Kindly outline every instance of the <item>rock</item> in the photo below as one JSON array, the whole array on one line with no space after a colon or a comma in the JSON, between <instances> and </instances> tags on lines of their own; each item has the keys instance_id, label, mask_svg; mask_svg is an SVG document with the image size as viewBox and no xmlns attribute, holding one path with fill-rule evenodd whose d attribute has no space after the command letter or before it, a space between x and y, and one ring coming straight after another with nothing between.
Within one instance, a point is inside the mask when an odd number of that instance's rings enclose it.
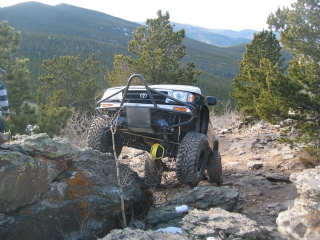
<instances>
[{"instance_id":1,"label":"rock","mask_svg":"<svg viewBox=\"0 0 320 240\"><path fill-rule=\"evenodd\" d=\"M292 182L289 180L289 176L282 175L274 173L269 173L266 175L266 179L270 181L275 181L288 182Z\"/></svg>"},{"instance_id":2,"label":"rock","mask_svg":"<svg viewBox=\"0 0 320 240\"><path fill-rule=\"evenodd\" d=\"M246 154L246 151L240 151L238 154L238 155L242 155Z\"/></svg>"},{"instance_id":3,"label":"rock","mask_svg":"<svg viewBox=\"0 0 320 240\"><path fill-rule=\"evenodd\" d=\"M262 166L263 165L262 162L252 161L248 161L247 164L248 168L251 169L260 169Z\"/></svg>"},{"instance_id":4,"label":"rock","mask_svg":"<svg viewBox=\"0 0 320 240\"><path fill-rule=\"evenodd\" d=\"M275 208L279 206L281 204L278 202L270 204L269 203L267 207L270 208Z\"/></svg>"},{"instance_id":5,"label":"rock","mask_svg":"<svg viewBox=\"0 0 320 240\"><path fill-rule=\"evenodd\" d=\"M243 173L234 173L231 175L237 178L240 178L246 175Z\"/></svg>"},{"instance_id":6,"label":"rock","mask_svg":"<svg viewBox=\"0 0 320 240\"><path fill-rule=\"evenodd\" d=\"M130 228L135 229L139 229L144 230L146 229L146 225L145 222L133 218L133 220L132 218L129 224Z\"/></svg>"},{"instance_id":7,"label":"rock","mask_svg":"<svg viewBox=\"0 0 320 240\"><path fill-rule=\"evenodd\" d=\"M126 228L122 230L118 229L112 230L108 235L101 239L99 240L115 240L119 239L126 240L164 240L162 239L171 240L186 240L189 238L179 235L181 234L174 234L166 232L158 232L153 230L143 231L139 229L134 229Z\"/></svg>"},{"instance_id":8,"label":"rock","mask_svg":"<svg viewBox=\"0 0 320 240\"><path fill-rule=\"evenodd\" d=\"M220 134L227 134L232 132L231 129L222 129L217 133Z\"/></svg>"},{"instance_id":9,"label":"rock","mask_svg":"<svg viewBox=\"0 0 320 240\"><path fill-rule=\"evenodd\" d=\"M278 230L286 236L291 239L307 240L308 239L320 239L320 186L320 166L318 166L314 169L306 169L301 172L296 172L290 175L290 180L293 181L297 188L297 190L300 195L294 202L294 206L286 211L280 213L277 218Z\"/></svg>"},{"instance_id":10,"label":"rock","mask_svg":"<svg viewBox=\"0 0 320 240\"><path fill-rule=\"evenodd\" d=\"M1 150L0 153L0 181L1 185L0 196L0 212L5 213L15 210L20 207L25 206L39 200L40 196L50 188L50 184L64 169L59 169L57 161L40 156L41 155L33 157L24 153L7 148L6 150Z\"/></svg>"},{"instance_id":11,"label":"rock","mask_svg":"<svg viewBox=\"0 0 320 240\"><path fill-rule=\"evenodd\" d=\"M78 150L67 143L58 138L54 140L49 137L46 133L40 133L42 134L37 134L26 137L19 138L18 140L9 143L9 146L20 149L25 152L29 153L33 156L36 156L38 154L51 159L53 158L64 157L72 159L74 161L76 161L80 154Z\"/></svg>"},{"instance_id":12,"label":"rock","mask_svg":"<svg viewBox=\"0 0 320 240\"><path fill-rule=\"evenodd\" d=\"M245 127L245 122L239 122L237 128L239 129L243 129L241 128Z\"/></svg>"},{"instance_id":13,"label":"rock","mask_svg":"<svg viewBox=\"0 0 320 240\"><path fill-rule=\"evenodd\" d=\"M182 229L185 234L191 239L205 239L209 237L219 237L219 233L222 229L226 236L231 236L242 239L255 239L259 240L268 239L273 239L269 232L267 228L260 226L254 221L238 213L231 213L227 211L220 208L212 208L207 211L198 210L196 209L192 210L189 214L184 217L182 221Z\"/></svg>"},{"instance_id":14,"label":"rock","mask_svg":"<svg viewBox=\"0 0 320 240\"><path fill-rule=\"evenodd\" d=\"M187 214L183 212L178 212L174 209L178 206L187 205L190 210L197 208L198 209L207 210L213 207L219 207L226 210L231 211L237 212L241 210L242 206L239 194L235 189L215 187L213 186L199 186L194 188L180 193L176 195L169 201L164 203L157 207L150 209L147 216L147 228L151 229L162 228L172 226L179 227L182 217Z\"/></svg>"},{"instance_id":15,"label":"rock","mask_svg":"<svg viewBox=\"0 0 320 240\"><path fill-rule=\"evenodd\" d=\"M255 195L258 196L262 196L262 190L257 190L256 192L255 190Z\"/></svg>"},{"instance_id":16,"label":"rock","mask_svg":"<svg viewBox=\"0 0 320 240\"><path fill-rule=\"evenodd\" d=\"M75 149L70 145L59 140L52 140L45 133L23 138L1 147L0 158L0 179L2 184L0 194L0 239L93 239L97 236L104 236L113 229L121 227L121 222L119 218L121 214L119 191L115 175L116 165L113 155L100 153L91 149ZM127 177L128 184L124 188L124 201L127 218L131 219L133 215L144 217L143 213L147 211L152 201L152 195L148 190L142 179L126 165L120 163L120 174Z\"/></svg>"},{"instance_id":17,"label":"rock","mask_svg":"<svg viewBox=\"0 0 320 240\"><path fill-rule=\"evenodd\" d=\"M251 177L252 176L248 176L241 180L246 184L250 184L256 186L262 186L267 184L267 181L265 181L265 178L261 176L257 176Z\"/></svg>"},{"instance_id":18,"label":"rock","mask_svg":"<svg viewBox=\"0 0 320 240\"><path fill-rule=\"evenodd\" d=\"M268 187L269 190L272 190L283 189L286 187L284 186L276 185L274 186Z\"/></svg>"},{"instance_id":19,"label":"rock","mask_svg":"<svg viewBox=\"0 0 320 240\"><path fill-rule=\"evenodd\" d=\"M287 200L281 203L283 205L284 209L285 210L286 210L293 207L294 205L294 200Z\"/></svg>"},{"instance_id":20,"label":"rock","mask_svg":"<svg viewBox=\"0 0 320 240\"><path fill-rule=\"evenodd\" d=\"M285 154L282 156L282 160L288 160L293 158L296 156L293 154Z\"/></svg>"}]
</instances>

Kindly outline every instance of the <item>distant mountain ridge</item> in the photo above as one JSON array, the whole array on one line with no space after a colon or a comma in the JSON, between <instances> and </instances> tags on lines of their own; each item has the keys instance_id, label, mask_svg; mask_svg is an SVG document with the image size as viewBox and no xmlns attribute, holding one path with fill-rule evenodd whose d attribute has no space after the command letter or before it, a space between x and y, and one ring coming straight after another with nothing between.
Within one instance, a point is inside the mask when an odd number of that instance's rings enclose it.
<instances>
[{"instance_id":1,"label":"distant mountain ridge","mask_svg":"<svg viewBox=\"0 0 320 240\"><path fill-rule=\"evenodd\" d=\"M89 10L66 4L59 4L55 6L52 6L36 2L24 2L8 7L0 8L0 20L8 20L9 24L21 32L38 33L45 33L70 36L77 37L81 37L118 44L126 45L131 38L132 31L137 28L139 24L134 23L102 13L97 11Z\"/></svg>"},{"instance_id":2,"label":"distant mountain ridge","mask_svg":"<svg viewBox=\"0 0 320 240\"><path fill-rule=\"evenodd\" d=\"M209 44L224 47L250 43L253 38L253 34L259 32L254 30L247 30L237 31L221 29L208 29L196 26L185 24L175 23L171 23L174 24L174 30L177 31L184 28L186 32L186 36L189 38Z\"/></svg>"},{"instance_id":3,"label":"distant mountain ridge","mask_svg":"<svg viewBox=\"0 0 320 240\"><path fill-rule=\"evenodd\" d=\"M245 44L250 43L253 38L253 34L260 31L247 29L239 31L230 30L224 29L209 29L201 27L188 24L184 24L172 22L171 23L174 27L174 31L178 31L185 28L186 37L191 39L209 44L222 47L233 46L240 44ZM139 25L146 25L142 22L138 22Z\"/></svg>"},{"instance_id":4,"label":"distant mountain ridge","mask_svg":"<svg viewBox=\"0 0 320 240\"><path fill-rule=\"evenodd\" d=\"M60 35L68 32L68 35L75 36L84 36L79 29L86 28L85 34L90 28L93 33L90 37L100 41L104 41L108 39L110 43L123 44L127 43L127 39L131 38L133 30L143 23L134 23L100 12L86 9L62 3L55 6L52 6L36 2L24 2L8 7L0 8L0 20L5 19L9 20L10 24L21 31L28 32L34 32L51 33ZM186 31L186 37L194 40L221 47L232 46L250 43L253 37L253 34L259 32L255 30L247 30L237 31L221 29L208 29L192 25L176 23L172 22L175 31L181 30L183 27ZM82 14L83 18L77 20L78 29L74 29L74 25L66 24L66 19L75 18L78 14ZM118 40L119 34L128 37L124 42ZM55 28L56 24L61 24L63 28ZM112 32L108 27L118 25L118 27L113 27ZM86 21L86 17L90 17L91 21ZM11 17L19 15L18 19ZM46 21L38 21L41 19L46 19ZM93 19L95 24L91 24ZM23 17L23 21L19 20ZM115 35L115 39L111 38ZM120 20L121 24L118 24Z\"/></svg>"}]
</instances>

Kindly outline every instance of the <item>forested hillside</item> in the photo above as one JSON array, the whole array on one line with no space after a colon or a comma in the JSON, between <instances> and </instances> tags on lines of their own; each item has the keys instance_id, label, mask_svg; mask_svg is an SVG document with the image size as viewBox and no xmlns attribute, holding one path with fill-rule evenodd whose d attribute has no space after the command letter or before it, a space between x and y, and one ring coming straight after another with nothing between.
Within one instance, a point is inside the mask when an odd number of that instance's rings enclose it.
<instances>
[{"instance_id":1,"label":"forested hillside","mask_svg":"<svg viewBox=\"0 0 320 240\"><path fill-rule=\"evenodd\" d=\"M81 60L89 57L92 53L96 53L96 59L100 61L101 65L105 67L104 71L99 75L97 81L103 88L107 87L107 83L103 79L103 75L106 75L106 69L112 69L114 54L121 54L128 55L127 44L132 38L132 32L141 25L102 13L64 4L60 4L56 6L51 6L35 2L27 2L0 9L0 21L5 20L16 30L21 31L22 38L17 56L23 56L30 59L29 65L31 81L34 85L37 81L37 78L44 72L41 66L43 60L53 58L55 55L59 57L69 55L75 56L80 55ZM202 70L202 74L198 78L197 85L201 87L205 95L212 95L216 96L219 102L226 102L230 101L229 93L232 89L231 82L237 73L239 68L238 63L245 51L245 44L229 47L219 47L186 38L183 43L187 46L187 53L183 62L193 61L198 69Z\"/></svg>"}]
</instances>

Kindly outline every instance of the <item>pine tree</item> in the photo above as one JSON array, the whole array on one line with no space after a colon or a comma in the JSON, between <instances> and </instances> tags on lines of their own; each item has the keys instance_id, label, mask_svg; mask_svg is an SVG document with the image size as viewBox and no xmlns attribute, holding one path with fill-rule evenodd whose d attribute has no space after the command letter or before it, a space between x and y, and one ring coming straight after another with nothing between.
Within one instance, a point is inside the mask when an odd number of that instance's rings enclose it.
<instances>
[{"instance_id":1,"label":"pine tree","mask_svg":"<svg viewBox=\"0 0 320 240\"><path fill-rule=\"evenodd\" d=\"M320 117L320 36L320 0L299 0L293 4L291 9L287 8L279 9L275 13L271 13L268 18L269 27L280 32L280 40L284 46L294 58L289 62L288 70L290 79L300 84L304 89L292 94L299 94L300 97L296 99L293 109L297 114L293 116L296 120L295 125L305 133L306 133L310 141L319 141Z\"/></svg>"},{"instance_id":2,"label":"pine tree","mask_svg":"<svg viewBox=\"0 0 320 240\"><path fill-rule=\"evenodd\" d=\"M8 92L10 107L11 114L19 115L21 113L21 109L24 102L29 102L34 101L34 97L31 92L31 87L29 83L30 78L29 77L29 71L27 65L30 59L22 59L16 58L12 69L9 73L7 79L6 84Z\"/></svg>"},{"instance_id":3,"label":"pine tree","mask_svg":"<svg viewBox=\"0 0 320 240\"><path fill-rule=\"evenodd\" d=\"M256 108L255 101L260 98L261 90L267 88L267 73L265 68L260 64L264 59L268 60L268 64L275 65L282 74L285 69L282 65L284 59L281 59L281 46L274 33L270 31L263 30L262 32L255 34L251 43L247 45L246 51L241 61L239 61L240 68L239 73L233 80L232 84L234 89L230 94L237 102L236 107L237 111L253 118L260 118Z\"/></svg>"},{"instance_id":4,"label":"pine tree","mask_svg":"<svg viewBox=\"0 0 320 240\"><path fill-rule=\"evenodd\" d=\"M61 56L59 59L55 56L51 59L43 61L43 68L47 71L48 75L39 77L40 84L38 86L38 91L42 94L42 98L39 104L43 103L49 107L61 107L72 108L78 110L83 110L92 112L94 109L93 107L100 90L98 85L95 80L95 75L102 71L103 67L99 66L99 61L96 61L93 53L88 59L81 63L79 61L80 56L75 57L73 56Z\"/></svg>"},{"instance_id":5,"label":"pine tree","mask_svg":"<svg viewBox=\"0 0 320 240\"><path fill-rule=\"evenodd\" d=\"M40 105L38 112L39 119L38 121L37 128L33 131L36 133L41 133L45 132L46 133L51 137L53 137L59 135L62 128L63 129L66 125L68 120L71 116L73 111L71 108L63 107L50 107L47 105Z\"/></svg>"},{"instance_id":6,"label":"pine tree","mask_svg":"<svg viewBox=\"0 0 320 240\"><path fill-rule=\"evenodd\" d=\"M298 82L293 81L280 69L279 69L277 64L273 65L270 61L266 59L262 59L260 62L260 66L257 70L262 77L263 75L265 80L265 84L260 88L260 92L258 97L254 98L254 108L259 119L262 119L273 124L279 124L281 121L292 117L290 114L290 110L296 107L295 104L297 100L302 97L300 91L302 87Z\"/></svg>"},{"instance_id":7,"label":"pine tree","mask_svg":"<svg viewBox=\"0 0 320 240\"><path fill-rule=\"evenodd\" d=\"M185 32L184 29L176 32L173 31L173 27L170 23L170 17L168 11L163 15L160 9L157 13L158 18L154 19L147 19L146 24L148 26L142 26L136 29L133 34L133 40L130 41L128 45L128 50L135 57L119 55L115 56L114 71L108 71L108 78L106 78L110 85L124 85L129 76L134 73L142 74L150 84L163 84L167 83L186 84L193 84L197 81L196 76L200 74L201 72L195 69L195 64L192 62L188 62L185 66L181 66L180 60L186 55L186 46L182 45L182 41L185 36Z\"/></svg>"},{"instance_id":8,"label":"pine tree","mask_svg":"<svg viewBox=\"0 0 320 240\"><path fill-rule=\"evenodd\" d=\"M7 21L2 21L0 24L0 67L6 70L7 72L4 76L4 82L6 86L8 95L9 104L11 119L7 124L7 128L14 134L18 133L25 134L25 127L29 124L35 123L37 118L35 107L30 112L31 105L29 105L34 99L34 98L31 92L29 73L27 66L29 59L25 58L19 58L14 56L19 48L20 36L20 32L14 30L14 28L10 27Z\"/></svg>"},{"instance_id":9,"label":"pine tree","mask_svg":"<svg viewBox=\"0 0 320 240\"><path fill-rule=\"evenodd\" d=\"M35 126L38 122L38 119L37 108L29 103L25 103L21 106L21 110L19 115L14 115L8 123L7 121L7 128L13 133L27 134L26 133L26 127L29 125Z\"/></svg>"},{"instance_id":10,"label":"pine tree","mask_svg":"<svg viewBox=\"0 0 320 240\"><path fill-rule=\"evenodd\" d=\"M9 71L11 69L13 60L13 54L16 53L19 48L19 43L21 39L19 31L15 31L14 28L10 27L7 21L2 21L0 24L0 67Z\"/></svg>"},{"instance_id":11,"label":"pine tree","mask_svg":"<svg viewBox=\"0 0 320 240\"><path fill-rule=\"evenodd\" d=\"M282 9L278 8L278 10L273 14L272 12L268 17L268 21L269 27L275 30L280 32L280 41L289 52L295 57L299 56L304 55L316 62L320 60L319 40L320 32L319 26L320 22L320 0L299 0L292 5L292 10L287 7Z\"/></svg>"}]
</instances>

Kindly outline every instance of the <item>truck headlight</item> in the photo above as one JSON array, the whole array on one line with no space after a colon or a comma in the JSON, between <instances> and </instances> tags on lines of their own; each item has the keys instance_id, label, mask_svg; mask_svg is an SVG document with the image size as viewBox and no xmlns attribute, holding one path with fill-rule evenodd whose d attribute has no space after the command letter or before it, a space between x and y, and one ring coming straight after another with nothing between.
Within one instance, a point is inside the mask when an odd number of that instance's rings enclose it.
<instances>
[{"instance_id":1,"label":"truck headlight","mask_svg":"<svg viewBox=\"0 0 320 240\"><path fill-rule=\"evenodd\" d=\"M121 101L122 99L122 92L120 92L117 94L113 96L112 95L116 93L116 92L120 90L118 89L107 89L107 90L104 94L102 98L103 99L109 98L108 101L112 100ZM110 97L111 96L113 97Z\"/></svg>"},{"instance_id":2,"label":"truck headlight","mask_svg":"<svg viewBox=\"0 0 320 240\"><path fill-rule=\"evenodd\" d=\"M188 92L180 91L171 91L167 94L171 97L175 98L180 101L185 102L189 102L189 103L193 102L195 98L193 94ZM168 98L166 99L166 103L174 102L174 101Z\"/></svg>"}]
</instances>

